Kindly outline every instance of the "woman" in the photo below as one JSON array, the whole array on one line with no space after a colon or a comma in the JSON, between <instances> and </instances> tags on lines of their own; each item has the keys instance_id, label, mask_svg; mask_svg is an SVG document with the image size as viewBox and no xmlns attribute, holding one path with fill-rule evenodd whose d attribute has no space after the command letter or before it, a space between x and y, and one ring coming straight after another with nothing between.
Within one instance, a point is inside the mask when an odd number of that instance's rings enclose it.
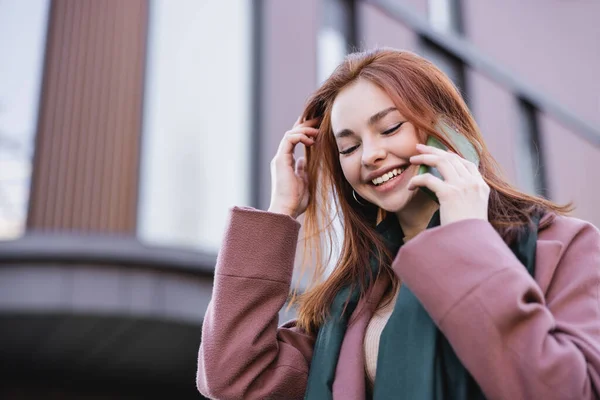
<instances>
[{"instance_id":1,"label":"woman","mask_svg":"<svg viewBox=\"0 0 600 400\"><path fill-rule=\"evenodd\" d=\"M309 100L302 117L284 137L272 162L272 194L269 212L234 207L216 267L213 296L205 317L196 384L204 395L224 399L328 399L401 398L412 399L587 399L600 398L600 233L590 224L564 215L569 209L515 190L501 176L466 105L448 78L431 63L409 52L385 49L350 55ZM295 219L306 211L304 225L311 259L321 260L322 234L331 232L331 209L340 213L344 234L340 257L330 275L325 274L326 259L317 263L311 287L298 298L298 319L277 328L278 312L288 298L299 226ZM442 121L464 136L478 152L479 166L459 156L455 147L437 128ZM423 145L431 135L447 145L450 152ZM307 160L294 161L293 150L301 142L307 149ZM417 172L420 165L437 168L443 178ZM437 202L420 188L434 192Z\"/></svg>"}]
</instances>

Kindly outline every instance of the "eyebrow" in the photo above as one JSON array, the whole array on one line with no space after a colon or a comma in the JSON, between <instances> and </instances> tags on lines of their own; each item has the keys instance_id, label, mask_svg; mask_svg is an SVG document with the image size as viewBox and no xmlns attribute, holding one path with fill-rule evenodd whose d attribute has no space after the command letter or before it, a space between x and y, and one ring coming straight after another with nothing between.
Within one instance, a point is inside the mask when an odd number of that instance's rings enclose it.
<instances>
[{"instance_id":1,"label":"eyebrow","mask_svg":"<svg viewBox=\"0 0 600 400\"><path fill-rule=\"evenodd\" d=\"M373 115L369 118L368 124L371 126L378 122L382 119L388 114L393 111L397 111L398 110L394 107L390 107L388 108L383 110Z\"/></svg>"},{"instance_id":2,"label":"eyebrow","mask_svg":"<svg viewBox=\"0 0 600 400\"><path fill-rule=\"evenodd\" d=\"M382 119L388 114L393 111L397 111L396 107L390 107L378 112L370 117L368 121L368 125L372 126L378 122ZM343 129L334 135L338 139L354 135L353 131L349 129Z\"/></svg>"}]
</instances>

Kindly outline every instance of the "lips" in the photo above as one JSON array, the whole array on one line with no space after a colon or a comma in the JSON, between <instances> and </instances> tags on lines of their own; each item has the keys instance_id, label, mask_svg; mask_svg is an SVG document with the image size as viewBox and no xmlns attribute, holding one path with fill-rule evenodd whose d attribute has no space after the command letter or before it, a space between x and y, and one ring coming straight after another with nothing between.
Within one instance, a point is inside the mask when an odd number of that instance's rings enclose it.
<instances>
[{"instance_id":1,"label":"lips","mask_svg":"<svg viewBox=\"0 0 600 400\"><path fill-rule=\"evenodd\" d=\"M398 168L402 168L403 169L402 173L394 176L386 181L384 181L381 183L373 183L372 180L367 183L373 191L376 196L380 195L385 196L391 193L394 193L398 188L405 187L412 176L415 170L412 168L413 164L406 164ZM381 177L383 178L382 174L379 172L377 178ZM384 174L390 174L388 173L393 170L389 170Z\"/></svg>"},{"instance_id":2,"label":"lips","mask_svg":"<svg viewBox=\"0 0 600 400\"><path fill-rule=\"evenodd\" d=\"M377 171L374 171L368 174L365 179L365 183L368 183L372 185L377 186L394 179L398 176L402 175L402 173L412 165L409 163L400 165L392 166L385 168L381 168Z\"/></svg>"},{"instance_id":3,"label":"lips","mask_svg":"<svg viewBox=\"0 0 600 400\"><path fill-rule=\"evenodd\" d=\"M400 175L405 171L406 167L399 167L391 170L383 174L382 175L371 180L371 183L376 186L378 186L395 178Z\"/></svg>"}]
</instances>

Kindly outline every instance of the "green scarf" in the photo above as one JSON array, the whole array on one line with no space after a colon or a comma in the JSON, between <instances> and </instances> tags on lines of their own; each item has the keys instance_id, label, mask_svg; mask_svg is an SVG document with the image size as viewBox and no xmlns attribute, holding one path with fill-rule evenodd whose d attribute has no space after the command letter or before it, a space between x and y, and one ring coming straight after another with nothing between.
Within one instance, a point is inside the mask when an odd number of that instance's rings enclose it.
<instances>
[{"instance_id":1,"label":"green scarf","mask_svg":"<svg viewBox=\"0 0 600 400\"><path fill-rule=\"evenodd\" d=\"M461 400L481 399L485 398L479 386L461 363L447 340L432 320L417 298L407 287L403 286L399 293L393 312L381 335L377 363L377 371L374 388L373 400L396 399L401 392L403 398L414 400L452 399ZM359 301L358 289L352 293L347 286L337 294L331 307L330 316L320 329L316 339L305 396L305 400L321 400L332 399L332 388L341 347L349 320ZM510 249L527 269L530 275L534 277L538 216L533 219L533 226L515 241ZM377 226L377 230L382 236L392 254L396 254L402 244L404 236L395 216L391 214ZM439 225L439 212L436 212L429 224L428 229ZM377 259L372 258L370 265L375 273L378 268ZM350 299L346 311L342 313L346 299Z\"/></svg>"}]
</instances>

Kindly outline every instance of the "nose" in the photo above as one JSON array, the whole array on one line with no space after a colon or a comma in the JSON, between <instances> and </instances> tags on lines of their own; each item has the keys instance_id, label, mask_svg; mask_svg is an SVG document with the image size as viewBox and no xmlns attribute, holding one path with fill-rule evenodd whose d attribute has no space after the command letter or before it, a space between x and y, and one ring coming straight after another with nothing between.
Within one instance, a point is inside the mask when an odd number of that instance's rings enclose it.
<instances>
[{"instance_id":1,"label":"nose","mask_svg":"<svg viewBox=\"0 0 600 400\"><path fill-rule=\"evenodd\" d=\"M387 155L387 152L383 146L375 140L369 141L363 141L363 150L361 162L365 167L375 166L381 161L385 159Z\"/></svg>"}]
</instances>

